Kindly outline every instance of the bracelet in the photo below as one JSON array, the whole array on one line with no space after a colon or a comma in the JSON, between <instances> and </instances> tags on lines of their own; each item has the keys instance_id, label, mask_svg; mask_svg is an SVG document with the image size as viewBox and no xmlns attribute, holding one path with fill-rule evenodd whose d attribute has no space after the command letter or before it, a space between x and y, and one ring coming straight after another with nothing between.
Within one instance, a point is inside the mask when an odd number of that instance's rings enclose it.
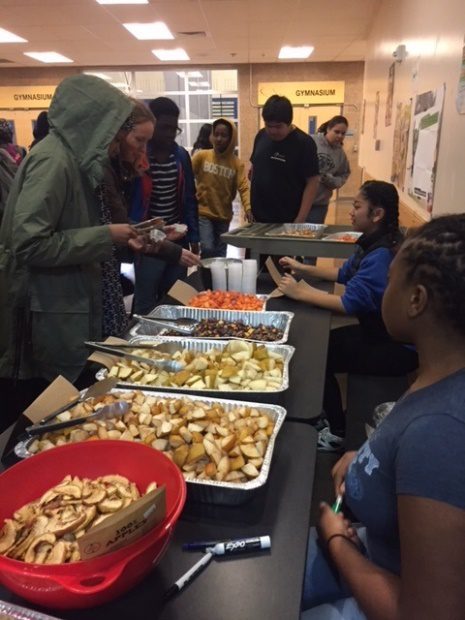
<instances>
[{"instance_id":1,"label":"bracelet","mask_svg":"<svg viewBox=\"0 0 465 620\"><path fill-rule=\"evenodd\" d=\"M326 547L329 551L329 544L331 540L338 537L342 538L346 540L358 550L359 550L358 545L347 536L345 534L339 533L335 533L328 538L326 542Z\"/></svg>"}]
</instances>

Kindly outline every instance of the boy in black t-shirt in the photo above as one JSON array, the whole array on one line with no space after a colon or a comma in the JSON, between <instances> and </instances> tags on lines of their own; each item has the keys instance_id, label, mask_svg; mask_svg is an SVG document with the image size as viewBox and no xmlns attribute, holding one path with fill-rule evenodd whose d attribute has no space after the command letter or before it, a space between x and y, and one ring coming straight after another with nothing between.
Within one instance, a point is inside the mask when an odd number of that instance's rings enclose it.
<instances>
[{"instance_id":1,"label":"boy in black t-shirt","mask_svg":"<svg viewBox=\"0 0 465 620\"><path fill-rule=\"evenodd\" d=\"M266 101L262 112L265 128L259 131L255 139L251 160L252 164L251 183L251 206L254 219L259 222L288 223L298 223L305 222L317 192L319 184L319 173L317 151L315 143L310 136L292 124L293 111L291 102L285 97L273 95Z\"/></svg>"}]
</instances>

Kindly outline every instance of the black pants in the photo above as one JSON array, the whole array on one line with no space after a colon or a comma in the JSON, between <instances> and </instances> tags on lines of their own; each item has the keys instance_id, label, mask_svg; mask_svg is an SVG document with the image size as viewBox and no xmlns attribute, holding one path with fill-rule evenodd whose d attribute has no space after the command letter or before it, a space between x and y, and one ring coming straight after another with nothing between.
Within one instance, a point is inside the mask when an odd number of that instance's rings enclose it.
<instances>
[{"instance_id":1,"label":"black pants","mask_svg":"<svg viewBox=\"0 0 465 620\"><path fill-rule=\"evenodd\" d=\"M345 417L340 390L335 374L340 373L350 373L363 375L396 376L404 376L418 367L418 357L416 352L399 343L394 342L388 339L381 340L365 335L359 325L351 325L331 330L330 334L325 383L323 407L332 433L342 437L345 435Z\"/></svg>"}]
</instances>

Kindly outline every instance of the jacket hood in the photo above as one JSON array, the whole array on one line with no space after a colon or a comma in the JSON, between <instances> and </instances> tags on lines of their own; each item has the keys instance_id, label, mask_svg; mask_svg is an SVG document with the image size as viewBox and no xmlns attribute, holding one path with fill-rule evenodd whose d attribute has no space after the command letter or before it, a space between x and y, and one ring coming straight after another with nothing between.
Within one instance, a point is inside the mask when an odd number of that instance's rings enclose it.
<instances>
[{"instance_id":1,"label":"jacket hood","mask_svg":"<svg viewBox=\"0 0 465 620\"><path fill-rule=\"evenodd\" d=\"M316 142L321 146L333 149L343 149L342 145L338 143L333 145L329 143L327 139L325 134L319 131L316 135Z\"/></svg>"},{"instance_id":2,"label":"jacket hood","mask_svg":"<svg viewBox=\"0 0 465 620\"><path fill-rule=\"evenodd\" d=\"M225 151L217 155L223 157L230 157L234 151L237 145L237 129L235 124L233 120L226 118L222 117L215 120L212 127L212 133L217 124L226 124L231 127L231 139Z\"/></svg>"},{"instance_id":3,"label":"jacket hood","mask_svg":"<svg viewBox=\"0 0 465 620\"><path fill-rule=\"evenodd\" d=\"M128 97L102 79L93 76L81 74L64 79L57 87L48 112L50 132L57 134L73 153L83 174L88 178L94 188L103 180L103 169L109 160L108 147L120 128L131 113L133 104Z\"/></svg>"}]
</instances>

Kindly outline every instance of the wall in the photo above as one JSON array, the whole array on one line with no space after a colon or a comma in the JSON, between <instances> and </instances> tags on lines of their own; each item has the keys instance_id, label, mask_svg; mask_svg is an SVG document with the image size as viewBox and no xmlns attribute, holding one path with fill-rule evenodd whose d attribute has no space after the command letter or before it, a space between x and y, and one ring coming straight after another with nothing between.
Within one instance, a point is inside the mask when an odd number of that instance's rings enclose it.
<instances>
[{"instance_id":1,"label":"wall","mask_svg":"<svg viewBox=\"0 0 465 620\"><path fill-rule=\"evenodd\" d=\"M348 118L350 127L354 132L354 137L346 138L344 147L350 162L352 174L349 180L340 192L340 196L354 196L360 184L361 178L361 170L358 165L359 131L363 85L363 62L317 63L309 62L305 63L283 63L244 65L238 65L239 79L239 113L241 148L241 157L248 160L252 151L254 138L259 128L259 111L257 104L258 82L322 81L345 81L345 105L342 113Z\"/></svg>"},{"instance_id":2,"label":"wall","mask_svg":"<svg viewBox=\"0 0 465 620\"><path fill-rule=\"evenodd\" d=\"M420 0L382 0L369 37L365 67L364 96L366 103L365 132L361 137L360 163L371 177L389 180L391 173L396 102L408 103L409 98L426 91L435 89L445 82L446 86L445 102L439 148L433 210L433 215L464 211L465 179L462 162L465 133L465 115L459 115L456 110L455 101L460 70L463 39L465 32L465 3L461 0L449 0L445 3ZM402 63L396 63L396 69L392 126L385 128L385 117L388 70L393 61L392 53L400 43L406 45L408 56ZM401 199L414 213L417 218L428 219L428 213L409 195L401 191ZM380 103L378 127L380 150L375 152L373 134L375 95L380 90Z\"/></svg>"},{"instance_id":3,"label":"wall","mask_svg":"<svg viewBox=\"0 0 465 620\"><path fill-rule=\"evenodd\" d=\"M259 129L259 113L257 103L258 82L318 81L325 80L334 81L345 80L345 104L343 112L348 118L350 127L354 132L354 137L346 137L345 147L352 169L352 174L347 184L340 192L341 196L353 196L361 182L361 170L358 165L359 127L363 85L363 62L331 63L299 63L249 64L232 67L221 65L207 67L217 69L234 68L238 69L239 111L239 137L241 149L240 156L247 161L251 155L254 137ZM82 68L75 67L65 68L23 68L19 69L11 68L0 70L2 84L15 86L22 85L52 84L57 83L66 76L81 72ZM134 70L153 69L153 67L130 67ZM185 67L175 67L170 65L170 70L185 69ZM105 71L105 68L91 69ZM29 114L26 122L30 123ZM32 116L37 115L35 110ZM4 115L3 110L0 115Z\"/></svg>"}]
</instances>

